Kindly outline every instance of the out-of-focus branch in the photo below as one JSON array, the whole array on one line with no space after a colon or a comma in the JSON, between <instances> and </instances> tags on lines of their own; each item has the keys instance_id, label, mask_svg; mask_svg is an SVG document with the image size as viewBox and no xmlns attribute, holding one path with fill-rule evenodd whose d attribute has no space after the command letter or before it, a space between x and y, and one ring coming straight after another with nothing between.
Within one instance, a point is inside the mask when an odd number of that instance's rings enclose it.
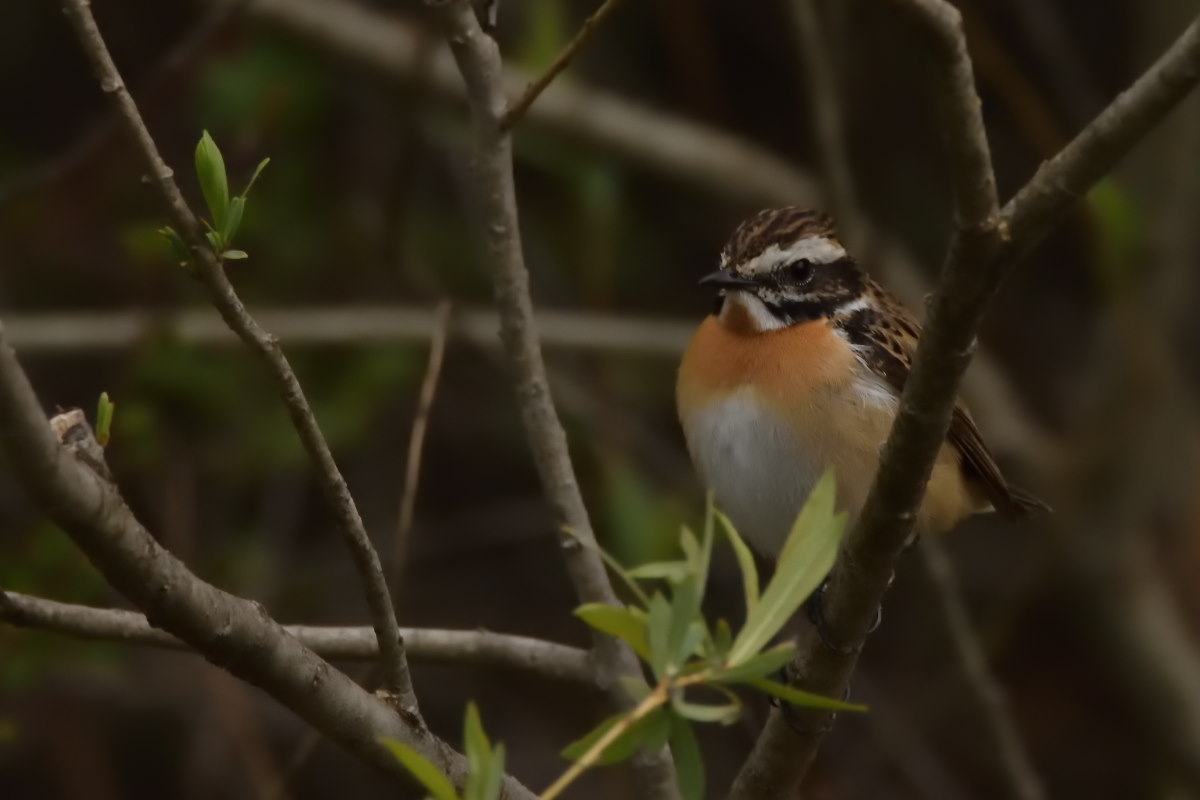
<instances>
[{"instance_id":1,"label":"out-of-focus branch","mask_svg":"<svg viewBox=\"0 0 1200 800\"><path fill-rule=\"evenodd\" d=\"M173 171L166 165L115 65L90 10L89 0L65 0L64 9L102 90L112 98L128 134L133 141L177 231L190 248L196 274L224 321L269 370L299 437L316 470L318 482L334 514L339 531L349 547L361 577L379 642L386 686L406 713L419 713L382 565L365 529L355 503L331 453L303 391L276 338L261 328L248 312L226 276L223 265L206 242L198 222L174 180Z\"/></svg>"},{"instance_id":2,"label":"out-of-focus branch","mask_svg":"<svg viewBox=\"0 0 1200 800\"><path fill-rule=\"evenodd\" d=\"M483 32L467 0L428 3L440 22L466 86L472 118L471 179L499 311L502 340L516 390L519 408L538 473L555 517L568 572L579 598L585 602L618 603L603 563L594 546L595 539L571 461L566 437L551 395L538 338L519 229L510 136L500 125L505 106L504 78L498 44ZM617 679L641 673L634 651L616 638L598 633L595 639L596 662L607 691L614 703L627 708L631 700ZM639 788L647 797L675 797L677 792L673 765L667 752L641 753L635 759Z\"/></svg>"},{"instance_id":3,"label":"out-of-focus branch","mask_svg":"<svg viewBox=\"0 0 1200 800\"><path fill-rule=\"evenodd\" d=\"M417 717L396 712L394 707L360 687L282 628L258 604L229 594L198 578L155 540L133 515L114 486L82 462L56 438L0 326L0 444L26 487L116 589L133 601L156 624L236 676L259 687L349 751L399 780L408 780L407 773L380 743L380 737L395 738L425 755L461 785L467 773L466 759L428 732ZM533 795L516 781L506 777L504 797L532 800ZM72 429L65 430L65 441L75 441ZM5 605L11 609L15 601L10 597Z\"/></svg>"},{"instance_id":4,"label":"out-of-focus branch","mask_svg":"<svg viewBox=\"0 0 1200 800\"><path fill-rule=\"evenodd\" d=\"M892 565L907 539L935 455L944 440L957 387L967 363L982 314L1007 267L1061 216L1070 200L1081 195L1200 79L1200 36L1194 23L1155 65L1040 172L1000 215L997 211L991 166L957 11L936 0L903 0L903 5L926 21L945 63L936 91L954 173L958 232L953 239L894 426L882 455L880 470L859 519L831 576L824 609L834 647L815 640L801 653L799 683L804 689L835 696L843 691L892 574ZM733 798L781 797L791 792L809 767L827 726L828 715L804 712L812 727L798 736L775 712L734 784Z\"/></svg>"},{"instance_id":5,"label":"out-of-focus branch","mask_svg":"<svg viewBox=\"0 0 1200 800\"><path fill-rule=\"evenodd\" d=\"M791 0L787 4L796 34L800 58L803 64L802 77L813 118L813 132L819 155L820 169L829 206L842 229L842 234L856 247L862 240L859 211L842 122L841 97L829 48L830 44L823 26L817 0Z\"/></svg>"},{"instance_id":6,"label":"out-of-focus branch","mask_svg":"<svg viewBox=\"0 0 1200 800\"><path fill-rule=\"evenodd\" d=\"M595 685L589 654L581 649L528 637L481 631L400 628L409 656L414 659L450 663L463 663L510 669L538 677L590 686ZM16 627L51 631L78 637L173 649L188 648L187 644L164 630L151 625L143 614L115 609L105 609L64 603L28 595L0 590L0 621ZM377 659L379 650L372 628L366 626L342 627L291 625L282 629L321 657L330 660L365 661Z\"/></svg>"},{"instance_id":7,"label":"out-of-focus branch","mask_svg":"<svg viewBox=\"0 0 1200 800\"><path fill-rule=\"evenodd\" d=\"M980 733L987 738L984 748L994 753L1011 797L1032 800L1046 796L1006 704L1005 699L989 670L986 656L970 620L954 568L941 543L934 537L924 537L919 546L926 573L935 594L962 679L976 706L978 717L982 722L978 727Z\"/></svg>"},{"instance_id":8,"label":"out-of-focus branch","mask_svg":"<svg viewBox=\"0 0 1200 800\"><path fill-rule=\"evenodd\" d=\"M68 312L7 315L6 325L10 342L29 358L37 355L78 354L131 347L154 335L169 335L189 345L230 346L240 342L215 312L205 309L181 309L157 312L136 311ZM356 306L352 307L302 307L263 309L255 313L261 324L289 346L332 346L431 340L438 328L436 312L420 306ZM569 350L587 350L674 357L682 353L695 324L691 321L561 310L540 310L538 336L544 347ZM449 336L488 348L498 346L499 319L494 310L456 310L449 323Z\"/></svg>"},{"instance_id":9,"label":"out-of-focus branch","mask_svg":"<svg viewBox=\"0 0 1200 800\"><path fill-rule=\"evenodd\" d=\"M434 312L435 319L426 368L419 390L416 409L414 413L406 456L403 486L391 554L391 584L397 588L402 577L414 516L425 436L442 367L451 315L451 305L446 301L442 301Z\"/></svg>"},{"instance_id":10,"label":"out-of-focus branch","mask_svg":"<svg viewBox=\"0 0 1200 800\"><path fill-rule=\"evenodd\" d=\"M520 96L512 102L501 118L500 123L501 130L507 130L517 123L539 96L566 67L592 36L602 21L620 4L623 0L604 0L601 6L585 20L580 29L568 44L558 54L544 73L526 87Z\"/></svg>"}]
</instances>

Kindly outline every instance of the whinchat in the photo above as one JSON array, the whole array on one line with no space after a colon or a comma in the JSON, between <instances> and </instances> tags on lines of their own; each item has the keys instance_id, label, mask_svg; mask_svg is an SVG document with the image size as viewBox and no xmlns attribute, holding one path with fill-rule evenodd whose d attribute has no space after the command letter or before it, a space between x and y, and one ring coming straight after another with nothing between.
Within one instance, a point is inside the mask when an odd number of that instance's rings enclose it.
<instances>
[{"instance_id":1,"label":"whinchat","mask_svg":"<svg viewBox=\"0 0 1200 800\"><path fill-rule=\"evenodd\" d=\"M764 555L776 555L815 482L830 467L836 474L839 508L848 511L852 522L861 509L877 469L881 448L890 430L921 330L912 315L864 273L838 240L832 220L820 212L795 208L765 209L739 225L723 249L719 269L699 281L717 290L716 306L695 333L682 360L677 383L677 407L690 454L700 476L739 531ZM993 509L1022 514L1045 506L1007 483L964 405L957 403L947 438L939 453L914 527L917 535L947 530L969 515Z\"/></svg>"}]
</instances>

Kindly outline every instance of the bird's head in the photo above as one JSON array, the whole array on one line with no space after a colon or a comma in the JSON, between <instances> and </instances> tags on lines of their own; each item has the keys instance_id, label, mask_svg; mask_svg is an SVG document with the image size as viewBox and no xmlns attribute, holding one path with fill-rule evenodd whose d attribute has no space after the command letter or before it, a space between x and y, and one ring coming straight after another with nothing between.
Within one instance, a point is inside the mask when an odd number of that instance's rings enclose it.
<instances>
[{"instance_id":1,"label":"bird's head","mask_svg":"<svg viewBox=\"0 0 1200 800\"><path fill-rule=\"evenodd\" d=\"M715 314L729 326L751 332L764 332L850 311L866 302L867 278L838 240L832 219L821 212L793 207L762 210L743 222L734 232L722 250L719 269L703 277L699 283L719 290Z\"/></svg>"}]
</instances>

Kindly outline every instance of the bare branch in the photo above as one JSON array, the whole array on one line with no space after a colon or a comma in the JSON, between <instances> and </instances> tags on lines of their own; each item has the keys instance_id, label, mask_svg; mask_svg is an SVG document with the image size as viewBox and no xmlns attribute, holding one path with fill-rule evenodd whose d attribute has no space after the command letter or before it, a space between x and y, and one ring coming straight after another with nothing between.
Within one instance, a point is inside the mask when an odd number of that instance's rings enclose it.
<instances>
[{"instance_id":1,"label":"bare branch","mask_svg":"<svg viewBox=\"0 0 1200 800\"><path fill-rule=\"evenodd\" d=\"M620 4L623 0L604 0L601 6L585 20L582 26L575 36L558 54L544 73L526 87L518 99L512 102L501 118L499 123L501 130L507 130L516 124L553 80L565 69L590 38L603 20Z\"/></svg>"},{"instance_id":2,"label":"bare branch","mask_svg":"<svg viewBox=\"0 0 1200 800\"><path fill-rule=\"evenodd\" d=\"M824 609L835 647L824 646L815 637L801 654L797 663L801 688L836 697L844 690L879 604L891 580L893 564L908 536L933 460L944 439L957 389L970 355L981 318L1006 269L1065 208L1070 197L1080 195L1148 131L1200 78L1200 36L1194 23L1158 63L1038 174L1010 205L1003 218L995 214L995 197L977 97L968 80L970 68L964 48L947 41L957 12L929 0L903 0L925 17L943 45L940 54L949 60L938 93L955 176L958 231L952 242L891 435L884 449L878 475L856 525L831 576ZM811 726L798 736L775 712L736 781L731 796L740 800L788 795L803 777L828 726L828 714L804 713Z\"/></svg>"},{"instance_id":3,"label":"bare branch","mask_svg":"<svg viewBox=\"0 0 1200 800\"><path fill-rule=\"evenodd\" d=\"M408 780L407 773L378 741L388 736L409 745L437 764L461 786L467 771L466 759L428 732L419 717L401 712L361 688L273 621L260 605L231 595L197 578L173 555L161 547L133 515L113 485L77 459L56 440L27 379L0 328L0 444L28 489L109 581L160 626L236 676L259 687L349 751L399 780ZM505 797L532 800L532 794L512 778L505 778ZM9 609L16 603L11 595L3 606Z\"/></svg>"},{"instance_id":4,"label":"bare branch","mask_svg":"<svg viewBox=\"0 0 1200 800\"><path fill-rule=\"evenodd\" d=\"M1001 774L1007 782L1010 796L1024 800L1038 800L1047 796L1023 744L1016 726L1008 711L1003 694L989 670L986 656L971 623L953 566L937 538L924 537L919 546L926 573L934 590L956 658L961 676L977 707L980 723L977 729L988 738L986 748L995 754Z\"/></svg>"},{"instance_id":5,"label":"bare branch","mask_svg":"<svg viewBox=\"0 0 1200 800\"><path fill-rule=\"evenodd\" d=\"M417 705L383 569L346 484L336 464L301 387L276 338L262 329L247 311L224 272L224 268L202 236L199 224L174 180L172 170L166 165L115 65L90 10L89 0L65 0L64 8L103 91L112 97L125 127L134 142L177 230L191 249L197 275L224 321L268 368L299 437L316 469L318 481L361 575L380 646L386 686L403 709L417 714Z\"/></svg>"},{"instance_id":6,"label":"bare branch","mask_svg":"<svg viewBox=\"0 0 1200 800\"><path fill-rule=\"evenodd\" d=\"M469 3L464 0L429 4L437 14L467 88L473 126L471 162L475 190L500 318L502 339L516 389L519 408L543 489L553 510L568 572L579 598L585 602L618 603L601 559L591 544L595 539L570 458L566 437L551 396L540 347L521 244L513 172L511 137L499 126L505 105L502 67L497 43L482 31ZM597 633L595 641L596 660L607 692L614 703L627 708L632 700L616 680L621 676L640 674L640 665L632 650L617 638ZM666 751L635 755L634 767L639 771L639 790L651 797L677 797L674 767Z\"/></svg>"},{"instance_id":7,"label":"bare branch","mask_svg":"<svg viewBox=\"0 0 1200 800\"><path fill-rule=\"evenodd\" d=\"M528 637L481 631L401 628L408 654L412 659L451 663L464 663L510 669L538 677L595 687L589 654L581 649ZM189 648L187 644L164 630L152 626L143 614L115 609L104 609L65 603L18 593L0 590L0 621L18 627L51 631L78 637L173 649ZM345 627L290 625L282 629L318 655L328 660L365 661L377 659L379 651L372 628L363 626Z\"/></svg>"},{"instance_id":8,"label":"bare branch","mask_svg":"<svg viewBox=\"0 0 1200 800\"><path fill-rule=\"evenodd\" d=\"M434 325L425 373L419 390L417 404L412 423L407 451L403 486L392 550L392 586L398 586L402 577L408 542L413 522L425 436L442 366L451 315L451 305L443 300L434 312Z\"/></svg>"}]
</instances>

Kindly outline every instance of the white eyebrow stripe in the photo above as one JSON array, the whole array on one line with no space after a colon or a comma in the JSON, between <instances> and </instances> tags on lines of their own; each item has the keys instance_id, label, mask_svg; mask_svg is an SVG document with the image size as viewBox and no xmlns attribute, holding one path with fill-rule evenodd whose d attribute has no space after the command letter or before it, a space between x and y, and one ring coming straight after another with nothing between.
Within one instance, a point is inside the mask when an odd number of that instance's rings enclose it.
<instances>
[{"instance_id":1,"label":"white eyebrow stripe","mask_svg":"<svg viewBox=\"0 0 1200 800\"><path fill-rule=\"evenodd\" d=\"M827 264L846 258L846 252L844 248L832 240L821 236L814 236L799 240L785 249L776 244L772 244L756 256L738 267L738 271L750 275L754 275L770 271L781 264L799 260L807 260L817 264Z\"/></svg>"},{"instance_id":2,"label":"white eyebrow stripe","mask_svg":"<svg viewBox=\"0 0 1200 800\"><path fill-rule=\"evenodd\" d=\"M834 313L841 314L850 314L864 309L871 308L872 304L869 298L865 296L860 296L847 303L836 308Z\"/></svg>"}]
</instances>

